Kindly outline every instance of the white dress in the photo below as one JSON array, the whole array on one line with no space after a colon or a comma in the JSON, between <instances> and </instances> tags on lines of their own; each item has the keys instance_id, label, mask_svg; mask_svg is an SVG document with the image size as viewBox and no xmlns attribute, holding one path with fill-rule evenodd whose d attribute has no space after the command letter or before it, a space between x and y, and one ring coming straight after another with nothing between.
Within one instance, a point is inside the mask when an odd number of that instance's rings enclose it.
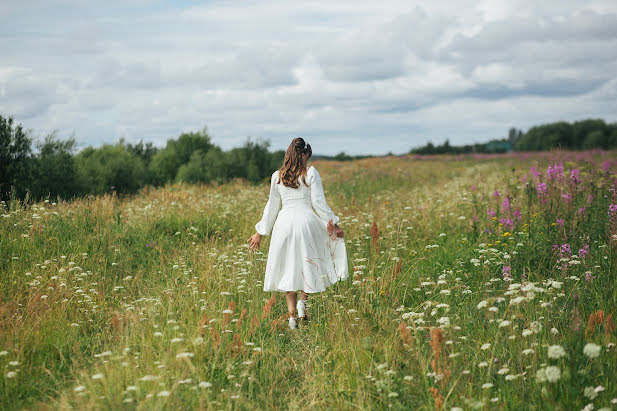
<instances>
[{"instance_id":1,"label":"white dress","mask_svg":"<svg viewBox=\"0 0 617 411\"><path fill-rule=\"evenodd\" d=\"M257 232L263 236L271 233L271 237L264 281L264 291L293 291L302 290L307 293L321 292L334 283L348 278L348 265L344 240L340 238L332 240L327 232L327 223L331 218L334 225L340 220L332 211L326 202L320 177L316 169L312 165L306 172L306 184L301 180L298 188L286 187L279 179L278 169L272 174L269 198L264 210L262 219L255 226Z\"/></svg>"}]
</instances>

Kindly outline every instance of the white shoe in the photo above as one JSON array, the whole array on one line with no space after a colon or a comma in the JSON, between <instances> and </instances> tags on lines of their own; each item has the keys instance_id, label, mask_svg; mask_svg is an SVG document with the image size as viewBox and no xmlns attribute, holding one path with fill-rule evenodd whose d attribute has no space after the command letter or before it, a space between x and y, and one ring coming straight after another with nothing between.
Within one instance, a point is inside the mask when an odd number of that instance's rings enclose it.
<instances>
[{"instance_id":1,"label":"white shoe","mask_svg":"<svg viewBox=\"0 0 617 411\"><path fill-rule=\"evenodd\" d=\"M297 323L296 318L292 317L289 317L289 328L292 329L297 329Z\"/></svg>"},{"instance_id":2,"label":"white shoe","mask_svg":"<svg viewBox=\"0 0 617 411\"><path fill-rule=\"evenodd\" d=\"M296 308L298 317L302 319L303 318L305 317L306 313L305 314L306 305L304 300L300 299L297 302L297 304Z\"/></svg>"}]
</instances>

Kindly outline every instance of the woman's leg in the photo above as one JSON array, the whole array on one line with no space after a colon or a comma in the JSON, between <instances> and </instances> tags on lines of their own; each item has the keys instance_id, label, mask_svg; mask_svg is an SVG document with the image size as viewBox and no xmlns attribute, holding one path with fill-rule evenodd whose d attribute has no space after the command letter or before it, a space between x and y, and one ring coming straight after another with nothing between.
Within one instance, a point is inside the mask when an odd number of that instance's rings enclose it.
<instances>
[{"instance_id":1,"label":"woman's leg","mask_svg":"<svg viewBox=\"0 0 617 411\"><path fill-rule=\"evenodd\" d=\"M290 316L294 317L296 316L295 309L296 311L297 296L297 292L295 291L290 291L286 292L286 299L288 310Z\"/></svg>"}]
</instances>

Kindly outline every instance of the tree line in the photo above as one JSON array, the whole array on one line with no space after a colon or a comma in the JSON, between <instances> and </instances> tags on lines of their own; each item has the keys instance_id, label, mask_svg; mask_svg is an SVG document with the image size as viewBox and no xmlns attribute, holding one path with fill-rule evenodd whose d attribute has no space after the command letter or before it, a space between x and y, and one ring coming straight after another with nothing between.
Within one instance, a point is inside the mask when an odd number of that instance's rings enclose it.
<instances>
[{"instance_id":1,"label":"tree line","mask_svg":"<svg viewBox=\"0 0 617 411\"><path fill-rule=\"evenodd\" d=\"M157 186L176 182L199 183L222 183L238 177L256 183L267 178L282 164L284 150L269 151L269 142L247 140L243 146L225 151L213 143L205 128L196 132L183 133L176 139L169 139L164 148L158 148L149 143L126 143L122 138L116 144L105 144L97 148L89 146L76 153L75 138L61 139L54 132L36 143L20 125L15 123L13 118L0 116L0 200L6 201L12 196L20 199L29 198L36 200L59 197L65 199L88 194L99 194L112 192L133 194L146 185ZM525 133L515 128L509 130L508 137L464 146L451 146L448 139L442 145L434 145L430 142L422 147L410 149L411 154L438 154L493 153L512 151L537 151L558 148L566 149L617 148L617 123L608 124L599 118L573 122L558 122L532 127ZM334 156L313 156L316 159L350 160L372 156L352 156L342 152Z\"/></svg>"},{"instance_id":2,"label":"tree line","mask_svg":"<svg viewBox=\"0 0 617 411\"><path fill-rule=\"evenodd\" d=\"M243 146L225 151L213 143L205 128L197 132L182 133L178 138L168 140L165 147L159 149L150 143L130 144L121 139L116 144L105 144L97 148L89 146L75 154L75 138L60 139L55 132L47 136L42 141L36 142L25 132L21 124L15 124L13 118L0 116L0 199L6 201L12 196L21 199L28 198L36 200L59 197L65 199L88 194L99 194L113 192L127 194L136 192L146 185L157 186L176 182L199 183L221 183L234 178L241 178L253 182L258 182L270 176L282 163L284 151L269 151L269 142L247 140Z\"/></svg>"},{"instance_id":3,"label":"tree line","mask_svg":"<svg viewBox=\"0 0 617 411\"><path fill-rule=\"evenodd\" d=\"M603 119L587 119L571 123L563 121L535 126L524 133L516 128L511 128L508 133L508 137L490 140L489 142L458 146L451 146L448 139L442 145L435 145L430 142L424 146L410 149L410 154L451 154L474 153L500 153L512 151L544 151L556 148L573 150L590 149L596 148L605 149L617 148L617 123L607 124Z\"/></svg>"}]
</instances>

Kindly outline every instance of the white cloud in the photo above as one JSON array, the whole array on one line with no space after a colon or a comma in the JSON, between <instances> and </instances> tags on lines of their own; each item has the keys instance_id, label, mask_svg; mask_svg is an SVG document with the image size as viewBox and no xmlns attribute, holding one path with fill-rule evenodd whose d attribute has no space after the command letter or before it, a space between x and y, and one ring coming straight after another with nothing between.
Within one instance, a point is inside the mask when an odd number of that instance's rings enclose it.
<instances>
[{"instance_id":1,"label":"white cloud","mask_svg":"<svg viewBox=\"0 0 617 411\"><path fill-rule=\"evenodd\" d=\"M128 141L148 140L160 145L184 131L199 130L206 124L215 142L226 149L242 144L247 136L269 138L274 149L285 148L291 138L299 134L312 143L315 153L369 153L402 152L431 140L459 144L482 141L503 136L511 126L526 128L541 122L597 117L616 122L617 56L617 4L606 0L536 2L519 0L440 2L307 1L302 3L273 1L214 2L190 7L156 5L146 1L108 1L105 8L93 9L74 0L0 4L0 46L4 51L0 69L0 114L13 116L42 135L56 129L64 136L74 132L79 145L97 145L124 137Z\"/></svg>"}]
</instances>

